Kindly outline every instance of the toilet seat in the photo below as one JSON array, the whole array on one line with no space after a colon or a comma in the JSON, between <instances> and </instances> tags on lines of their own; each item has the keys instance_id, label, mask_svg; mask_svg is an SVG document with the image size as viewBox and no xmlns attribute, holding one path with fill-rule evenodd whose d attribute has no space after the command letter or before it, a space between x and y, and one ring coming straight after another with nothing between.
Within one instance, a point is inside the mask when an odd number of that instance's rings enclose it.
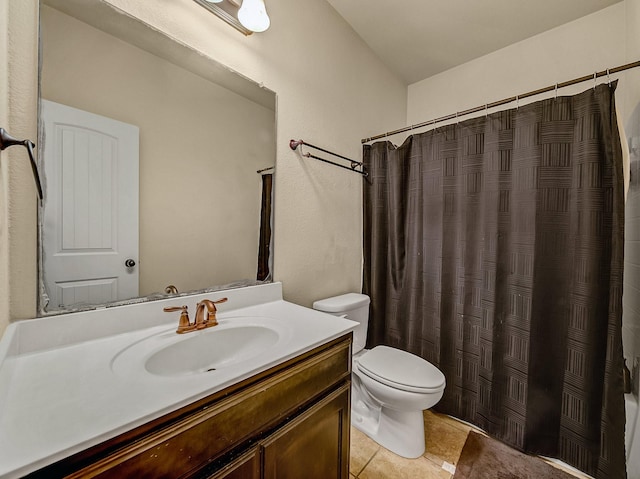
<instances>
[{"instance_id":1,"label":"toilet seat","mask_svg":"<svg viewBox=\"0 0 640 479\"><path fill-rule=\"evenodd\" d=\"M424 359L405 351L385 346L377 346L358 358L357 367L360 372L381 383L393 388L410 392L425 393L434 393L443 390L445 386L445 377L439 369Z\"/></svg>"}]
</instances>

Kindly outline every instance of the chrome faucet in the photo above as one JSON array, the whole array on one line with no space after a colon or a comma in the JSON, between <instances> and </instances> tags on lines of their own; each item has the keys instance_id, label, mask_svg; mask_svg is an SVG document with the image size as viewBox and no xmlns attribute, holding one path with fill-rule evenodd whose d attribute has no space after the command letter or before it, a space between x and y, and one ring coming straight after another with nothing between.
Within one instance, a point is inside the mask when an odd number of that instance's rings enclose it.
<instances>
[{"instance_id":1,"label":"chrome faucet","mask_svg":"<svg viewBox=\"0 0 640 479\"><path fill-rule=\"evenodd\" d=\"M188 313L188 306L174 306L162 308L164 312L171 312L180 311L181 313L178 327L175 333L182 334L215 326L218 324L216 317L217 307L214 305L225 302L229 299L225 297L215 301L205 299L197 303L195 319L191 324Z\"/></svg>"}]
</instances>

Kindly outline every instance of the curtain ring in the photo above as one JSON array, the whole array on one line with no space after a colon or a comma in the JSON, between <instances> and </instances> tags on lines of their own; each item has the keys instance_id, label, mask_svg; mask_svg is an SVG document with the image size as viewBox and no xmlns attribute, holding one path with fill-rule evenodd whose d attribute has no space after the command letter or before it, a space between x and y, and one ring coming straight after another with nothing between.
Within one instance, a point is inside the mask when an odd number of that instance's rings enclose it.
<instances>
[{"instance_id":1,"label":"curtain ring","mask_svg":"<svg viewBox=\"0 0 640 479\"><path fill-rule=\"evenodd\" d=\"M488 116L488 104L485 104L485 118L489 117Z\"/></svg>"},{"instance_id":2,"label":"curtain ring","mask_svg":"<svg viewBox=\"0 0 640 479\"><path fill-rule=\"evenodd\" d=\"M516 104L516 108L518 111L519 107L519 97L517 94L515 98Z\"/></svg>"},{"instance_id":3,"label":"curtain ring","mask_svg":"<svg viewBox=\"0 0 640 479\"><path fill-rule=\"evenodd\" d=\"M608 67L606 71L607 72L607 76L608 86L611 86L610 71L610 70Z\"/></svg>"},{"instance_id":4,"label":"curtain ring","mask_svg":"<svg viewBox=\"0 0 640 479\"><path fill-rule=\"evenodd\" d=\"M455 115L456 123L457 124L459 124L458 116L458 112L456 111Z\"/></svg>"},{"instance_id":5,"label":"curtain ring","mask_svg":"<svg viewBox=\"0 0 640 479\"><path fill-rule=\"evenodd\" d=\"M558 83L556 83L555 86L555 98L553 99L557 100L558 94Z\"/></svg>"},{"instance_id":6,"label":"curtain ring","mask_svg":"<svg viewBox=\"0 0 640 479\"><path fill-rule=\"evenodd\" d=\"M593 88L595 91L595 89L597 85L597 72L594 72L593 78L594 80L594 84Z\"/></svg>"}]
</instances>

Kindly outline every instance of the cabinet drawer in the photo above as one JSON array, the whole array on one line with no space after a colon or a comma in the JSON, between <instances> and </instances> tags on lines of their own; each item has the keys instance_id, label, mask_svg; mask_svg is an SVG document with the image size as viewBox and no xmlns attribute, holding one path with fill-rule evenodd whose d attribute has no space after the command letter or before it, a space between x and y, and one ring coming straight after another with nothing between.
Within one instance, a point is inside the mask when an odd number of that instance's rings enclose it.
<instances>
[{"instance_id":1,"label":"cabinet drawer","mask_svg":"<svg viewBox=\"0 0 640 479\"><path fill-rule=\"evenodd\" d=\"M126 477L147 478L178 477L196 470L242 443L271 429L285 421L287 417L309 404L350 374L350 341L348 338L327 349L323 350L244 388L222 399L214 401L192 414L153 432L105 457L95 459L91 464L73 473L54 474L40 477L103 478L121 478Z\"/></svg>"}]
</instances>

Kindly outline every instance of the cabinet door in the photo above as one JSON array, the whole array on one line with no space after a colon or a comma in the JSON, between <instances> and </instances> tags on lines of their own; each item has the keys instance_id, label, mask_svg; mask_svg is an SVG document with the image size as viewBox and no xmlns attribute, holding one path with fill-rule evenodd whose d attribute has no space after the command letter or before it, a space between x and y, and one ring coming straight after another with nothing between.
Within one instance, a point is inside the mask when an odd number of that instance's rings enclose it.
<instances>
[{"instance_id":1,"label":"cabinet door","mask_svg":"<svg viewBox=\"0 0 640 479\"><path fill-rule=\"evenodd\" d=\"M268 438L262 442L264 465L264 479L348 479L349 452L350 398L350 386L348 382Z\"/></svg>"},{"instance_id":2,"label":"cabinet door","mask_svg":"<svg viewBox=\"0 0 640 479\"><path fill-rule=\"evenodd\" d=\"M236 459L212 475L207 476L207 479L260 479L260 451L258 447L255 447Z\"/></svg>"}]
</instances>

